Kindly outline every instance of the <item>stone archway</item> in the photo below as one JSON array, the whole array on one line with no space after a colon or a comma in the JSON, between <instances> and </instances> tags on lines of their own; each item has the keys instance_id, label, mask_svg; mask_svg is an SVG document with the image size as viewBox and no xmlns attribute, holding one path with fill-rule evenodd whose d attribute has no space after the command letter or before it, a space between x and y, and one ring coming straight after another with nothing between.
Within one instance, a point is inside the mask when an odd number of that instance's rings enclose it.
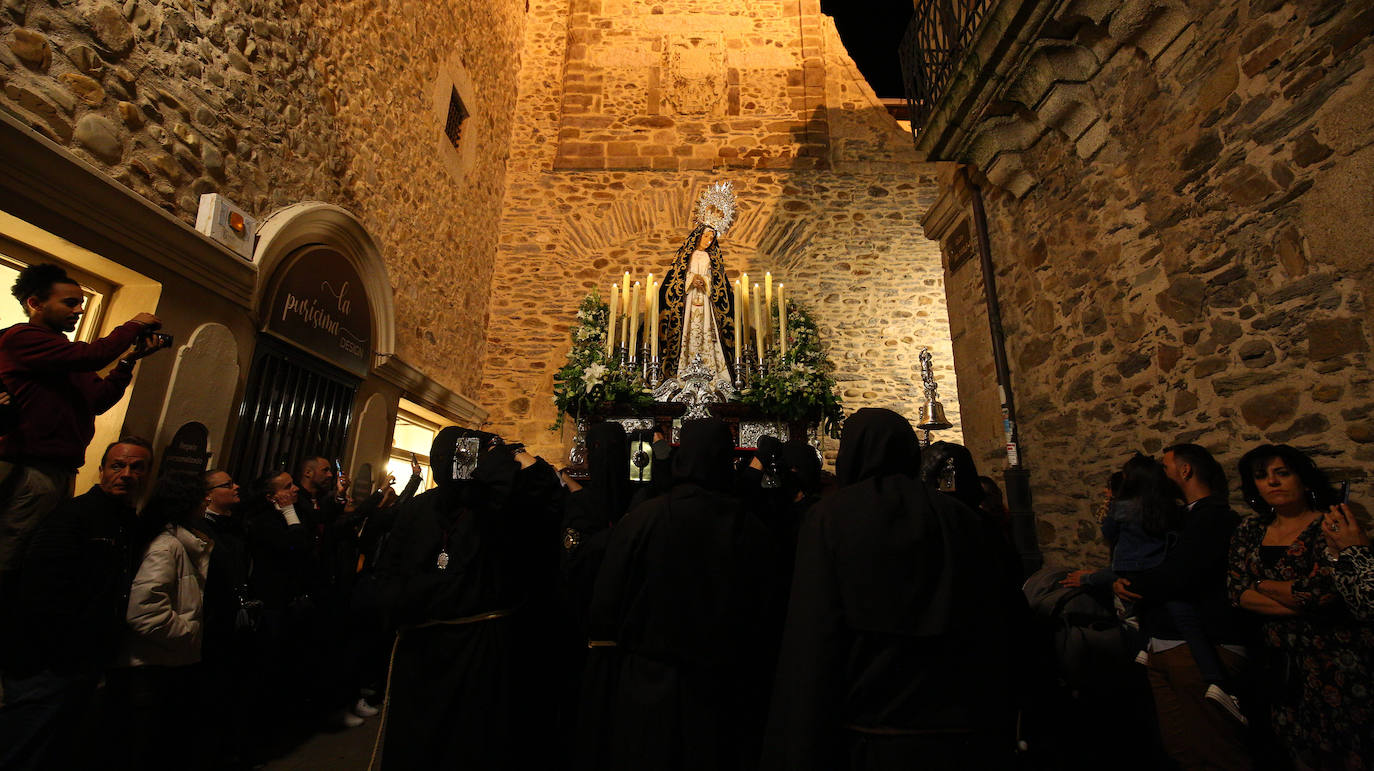
<instances>
[{"instance_id":1,"label":"stone archway","mask_svg":"<svg viewBox=\"0 0 1374 771\"><path fill-rule=\"evenodd\" d=\"M253 260L259 267L253 306L254 315L261 315L261 306L271 281L287 257L301 247L316 244L327 244L346 257L360 277L372 312L374 349L373 367L378 366L395 353L395 323L394 296L385 264L375 241L356 217L345 209L328 203L312 201L295 204L276 211L264 220L258 230L258 241Z\"/></svg>"}]
</instances>

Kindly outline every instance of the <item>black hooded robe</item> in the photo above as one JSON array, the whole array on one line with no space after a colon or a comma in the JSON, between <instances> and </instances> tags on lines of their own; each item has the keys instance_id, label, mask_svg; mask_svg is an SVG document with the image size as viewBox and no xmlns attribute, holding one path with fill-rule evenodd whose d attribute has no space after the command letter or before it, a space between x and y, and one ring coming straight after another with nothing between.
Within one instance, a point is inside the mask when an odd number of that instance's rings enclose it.
<instances>
[{"instance_id":1,"label":"black hooded robe","mask_svg":"<svg viewBox=\"0 0 1374 771\"><path fill-rule=\"evenodd\" d=\"M672 466L677 483L670 492L636 507L614 528L596 584L588 628L594 641L616 645L590 649L587 686L584 691L583 738L600 737L605 743L580 756L578 767L643 771L670 769L714 771L755 767L769 675L760 664L763 657L762 621L769 585L769 535L761 523L726 492L731 484L731 443L728 429L717 420L688 421Z\"/></svg>"},{"instance_id":2,"label":"black hooded robe","mask_svg":"<svg viewBox=\"0 0 1374 771\"><path fill-rule=\"evenodd\" d=\"M618 423L608 421L592 425L587 440L589 477L580 490L567 494L564 506L560 585L561 621L557 655L560 661L562 690L560 709L560 733L564 747L575 745L581 686L587 651L587 616L597 575L603 560L613 525L624 516L630 497L628 440L624 428Z\"/></svg>"},{"instance_id":3,"label":"black hooded robe","mask_svg":"<svg viewBox=\"0 0 1374 771\"><path fill-rule=\"evenodd\" d=\"M485 452L474 480L442 485L411 500L399 514L377 569L381 593L396 623L402 627L394 650L383 727L371 768L401 770L441 768L503 769L528 767L520 759L536 749L527 742L514 742L515 731L552 734L553 687L538 705L530 705L530 672L541 670L528 654L537 644L529 639L544 628L543 614L551 609L557 563L556 475L542 460L522 470L508 452L498 449ZM486 446L493 436L452 427L440 432L435 443L451 446L455 435L479 436ZM532 715L549 715L548 725L531 725ZM448 554L447 568L437 567L441 550ZM444 465L443 453L434 452L436 470Z\"/></svg>"},{"instance_id":4,"label":"black hooded robe","mask_svg":"<svg viewBox=\"0 0 1374 771\"><path fill-rule=\"evenodd\" d=\"M862 409L846 422L837 463L838 491L813 506L799 534L791 598L771 707L763 769L981 769L1002 767L1002 749L986 739L1000 711L1005 642L996 605L998 575L981 558L986 548L977 518L958 502L932 492L916 478L920 448L908 421L888 410Z\"/></svg>"}]
</instances>

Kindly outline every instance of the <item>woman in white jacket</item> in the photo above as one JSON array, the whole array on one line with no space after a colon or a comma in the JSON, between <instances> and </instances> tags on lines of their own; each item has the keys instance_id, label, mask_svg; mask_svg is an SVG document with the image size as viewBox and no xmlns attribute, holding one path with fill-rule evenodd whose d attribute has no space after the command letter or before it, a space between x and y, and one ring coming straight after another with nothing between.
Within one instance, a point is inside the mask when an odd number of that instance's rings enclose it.
<instances>
[{"instance_id":1,"label":"woman in white jacket","mask_svg":"<svg viewBox=\"0 0 1374 771\"><path fill-rule=\"evenodd\" d=\"M171 474L160 479L140 517L146 545L130 591L127 615L128 632L121 660L122 667L110 675L111 695L116 704L116 722L123 724L120 739L127 751L120 753L132 769L196 768L202 761L192 747L198 728L195 718L201 712L198 699L215 697L198 689L203 617L203 595L213 543L200 523L203 483L198 476Z\"/></svg>"}]
</instances>

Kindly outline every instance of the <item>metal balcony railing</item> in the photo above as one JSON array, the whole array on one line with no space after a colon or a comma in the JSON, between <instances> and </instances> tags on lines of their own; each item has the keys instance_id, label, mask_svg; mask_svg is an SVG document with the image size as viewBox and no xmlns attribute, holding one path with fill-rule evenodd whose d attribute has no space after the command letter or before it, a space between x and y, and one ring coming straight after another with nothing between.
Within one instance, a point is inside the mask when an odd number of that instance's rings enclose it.
<instances>
[{"instance_id":1,"label":"metal balcony railing","mask_svg":"<svg viewBox=\"0 0 1374 771\"><path fill-rule=\"evenodd\" d=\"M986 13L997 0L918 0L899 51L906 95L910 111L912 132L915 136L928 120Z\"/></svg>"}]
</instances>

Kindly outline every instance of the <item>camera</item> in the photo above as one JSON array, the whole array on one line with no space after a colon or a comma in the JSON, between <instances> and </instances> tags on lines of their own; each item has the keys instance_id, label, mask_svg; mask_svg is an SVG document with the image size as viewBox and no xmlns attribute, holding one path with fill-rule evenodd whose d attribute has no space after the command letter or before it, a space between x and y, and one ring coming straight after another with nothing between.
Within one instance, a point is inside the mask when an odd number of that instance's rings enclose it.
<instances>
[{"instance_id":1,"label":"camera","mask_svg":"<svg viewBox=\"0 0 1374 771\"><path fill-rule=\"evenodd\" d=\"M157 331L150 328L145 328L139 335L136 342L142 346L150 350L155 350L165 348L170 348L173 343L173 334Z\"/></svg>"}]
</instances>

